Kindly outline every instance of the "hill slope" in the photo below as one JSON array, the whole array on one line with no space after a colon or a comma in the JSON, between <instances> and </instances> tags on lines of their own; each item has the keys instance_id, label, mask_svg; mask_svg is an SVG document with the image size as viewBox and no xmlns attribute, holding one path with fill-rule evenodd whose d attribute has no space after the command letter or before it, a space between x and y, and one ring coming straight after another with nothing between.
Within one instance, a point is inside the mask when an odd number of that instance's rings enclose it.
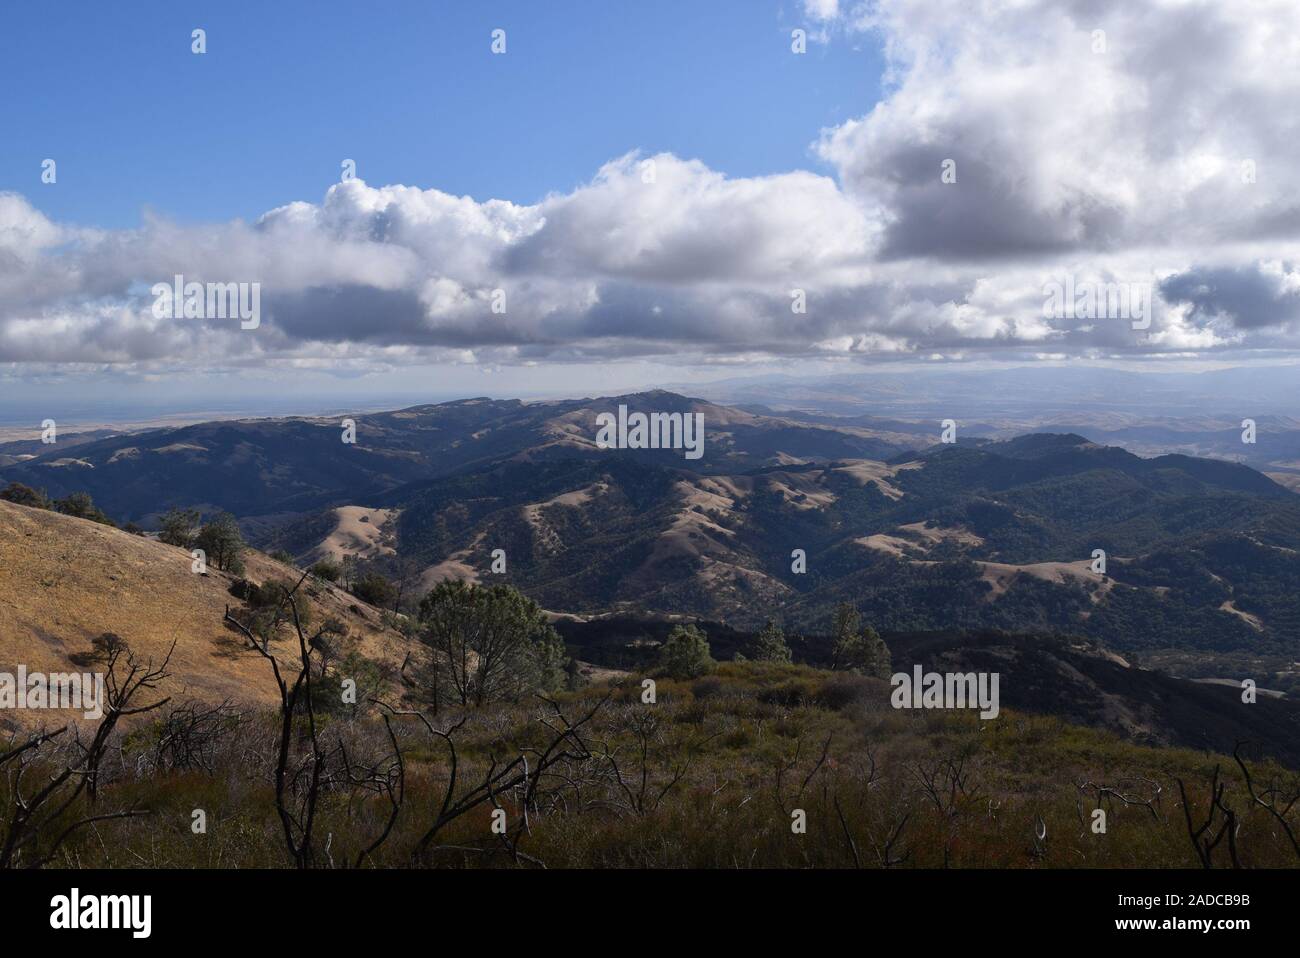
<instances>
[{"instance_id":1,"label":"hill slope","mask_svg":"<svg viewBox=\"0 0 1300 958\"><path fill-rule=\"evenodd\" d=\"M353 554L420 590L449 575L473 580L488 575L494 550L505 550L508 581L557 613L648 612L705 616L748 627L775 616L807 632L823 629L835 603L852 601L880 628L902 631L980 628L1082 634L1122 650L1184 649L1296 658L1300 644L1300 496L1244 465L1172 454L1148 459L1071 434L1033 434L1004 441L977 439L902 450L894 434L755 413L660 391L625 396L545 402L467 400L357 417L357 445L343 444L336 420L298 419L213 423L96 440L0 469L0 481L17 478L59 494L85 488L114 519L149 518L168 505L231 509L256 545L288 551L302 561ZM688 461L679 450L606 450L595 447L596 415L622 405L634 410L703 415L707 438L702 459ZM1094 549L1109 557L1104 575L1089 570Z\"/></svg>"},{"instance_id":2,"label":"hill slope","mask_svg":"<svg viewBox=\"0 0 1300 958\"><path fill-rule=\"evenodd\" d=\"M240 604L228 591L235 577L213 570L206 575L192 573L190 556L182 550L92 522L0 501L0 671L13 673L21 663L30 671L95 671L95 664L83 665L95 639L107 632L120 636L140 658L161 662L173 640L176 644L169 666L171 677L159 689L164 694L214 703L226 699L241 703L268 704L278 700L268 663L222 621L226 607ZM306 597L315 615L341 619L361 654L381 664L399 667L405 652L401 636L381 626L379 612L337 589L313 583L317 595ZM298 579L295 570L252 550L246 554L246 578L252 582ZM52 722L56 713L0 712L0 724ZM289 641L271 647L281 658L294 654Z\"/></svg>"},{"instance_id":3,"label":"hill slope","mask_svg":"<svg viewBox=\"0 0 1300 958\"><path fill-rule=\"evenodd\" d=\"M612 452L600 457L504 462L394 489L371 504L394 516L396 556L425 570L425 585L440 576L476 577L488 573L493 550L503 549L510 560L505 578L552 610L582 613L618 611L697 615L751 628L774 616L801 630L823 630L835 603L853 601L878 627L901 631L992 628L1083 634L1118 648L1242 649L1287 655L1300 649L1300 499L1261 474L1241 465L1173 456L1145 459L1071 435L1033 435L1002 443L938 446L886 462L847 458L769 465L741 472L700 474L665 456L653 461ZM1104 575L1090 569L1097 548L1109 557ZM794 571L794 550L806 557L806 573ZM285 539L301 555L303 542Z\"/></svg>"}]
</instances>

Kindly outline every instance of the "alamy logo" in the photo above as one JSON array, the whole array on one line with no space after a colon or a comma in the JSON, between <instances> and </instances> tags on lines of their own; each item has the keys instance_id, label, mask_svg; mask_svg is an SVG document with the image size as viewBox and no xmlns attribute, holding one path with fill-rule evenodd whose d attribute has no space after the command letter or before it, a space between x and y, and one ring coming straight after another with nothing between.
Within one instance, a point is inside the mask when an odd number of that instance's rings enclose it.
<instances>
[{"instance_id":1,"label":"alamy logo","mask_svg":"<svg viewBox=\"0 0 1300 958\"><path fill-rule=\"evenodd\" d=\"M149 938L151 933L151 895L81 895L78 888L73 887L69 895L59 895L51 898L50 927L57 930L95 929L130 929L136 939Z\"/></svg>"},{"instance_id":2,"label":"alamy logo","mask_svg":"<svg viewBox=\"0 0 1300 958\"><path fill-rule=\"evenodd\" d=\"M25 665L19 665L17 675L0 671L0 709L80 709L86 719L97 719L103 716L104 696L104 675L97 673L28 673Z\"/></svg>"},{"instance_id":3,"label":"alamy logo","mask_svg":"<svg viewBox=\"0 0 1300 958\"><path fill-rule=\"evenodd\" d=\"M1076 281L1074 275L1066 275L1063 283L1054 281L1046 283L1043 288L1043 316L1050 319L1128 319L1135 330L1144 330L1150 328L1152 292L1150 283L1133 283Z\"/></svg>"},{"instance_id":4,"label":"alamy logo","mask_svg":"<svg viewBox=\"0 0 1300 958\"><path fill-rule=\"evenodd\" d=\"M685 449L685 459L696 460L703 456L704 430L703 413L628 413L627 405L619 405L617 415L610 412L599 413L595 419L599 429L596 439L597 446L602 449Z\"/></svg>"},{"instance_id":5,"label":"alamy logo","mask_svg":"<svg viewBox=\"0 0 1300 958\"><path fill-rule=\"evenodd\" d=\"M150 289L155 298L152 309L153 317L160 319L241 319L241 329L250 330L260 326L260 283L206 283L192 282L186 283L182 274L176 274L172 284L156 283Z\"/></svg>"},{"instance_id":6,"label":"alamy logo","mask_svg":"<svg viewBox=\"0 0 1300 958\"><path fill-rule=\"evenodd\" d=\"M1000 673L923 673L921 665L915 665L912 674L898 672L891 676L891 683L894 687L891 697L891 705L896 709L932 709L981 708L980 718L995 719L999 713L999 687Z\"/></svg>"}]
</instances>

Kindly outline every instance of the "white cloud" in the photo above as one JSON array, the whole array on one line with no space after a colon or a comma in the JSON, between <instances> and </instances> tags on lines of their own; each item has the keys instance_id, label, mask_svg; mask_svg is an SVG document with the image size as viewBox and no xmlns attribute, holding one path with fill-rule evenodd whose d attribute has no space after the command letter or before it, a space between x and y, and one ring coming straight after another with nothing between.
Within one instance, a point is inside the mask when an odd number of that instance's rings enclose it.
<instances>
[{"instance_id":1,"label":"white cloud","mask_svg":"<svg viewBox=\"0 0 1300 958\"><path fill-rule=\"evenodd\" d=\"M837 19L840 15L839 0L803 0L804 14L813 20L824 21Z\"/></svg>"},{"instance_id":2,"label":"white cloud","mask_svg":"<svg viewBox=\"0 0 1300 958\"><path fill-rule=\"evenodd\" d=\"M896 87L868 115L825 133L818 152L836 167L846 188L878 214L886 225L881 255L980 258L1026 255L1043 250L1109 250L1137 244L1200 243L1294 233L1300 222L1300 205L1291 186L1298 168L1290 144L1300 139L1300 115L1291 102L1300 74L1300 8L1293 3L1251 2L1131 4L1096 0L984 3L975 11L965 0L883 1L873 8L871 24L885 34ZM957 183L942 183L939 169L946 158L956 162ZM1242 183L1243 163L1254 162L1258 181Z\"/></svg>"},{"instance_id":3,"label":"white cloud","mask_svg":"<svg viewBox=\"0 0 1300 958\"><path fill-rule=\"evenodd\" d=\"M0 256L7 256L28 262L42 251L61 242L64 233L42 214L31 207L21 196L11 193L0 193Z\"/></svg>"},{"instance_id":4,"label":"white cloud","mask_svg":"<svg viewBox=\"0 0 1300 958\"><path fill-rule=\"evenodd\" d=\"M873 31L889 56L885 98L861 116L823 133L815 146L836 177L802 171L738 179L672 154L616 157L583 185L530 206L354 180L331 187L319 203L297 202L269 211L252 224L235 221L199 228L150 218L136 231L93 231L53 223L21 196L0 193L0 361L393 364L432 360L508 364L650 356L716 363L763 355L1160 355L1238 349L1295 349L1300 331L1300 202L1292 185L1300 179L1300 113L1291 102L1300 83L1300 6L1266 0L1191 2L891 0L870 4L804 0L804 16L837 32ZM228 322L160 321L150 316L148 287L180 273L190 280L262 283L263 325L253 332ZM1148 330L1119 319L1044 315L1043 286L1067 276L1079 283L1145 283L1156 291ZM807 312L790 310L795 289L806 292ZM942 163L955 162L956 183L941 181Z\"/></svg>"}]
</instances>

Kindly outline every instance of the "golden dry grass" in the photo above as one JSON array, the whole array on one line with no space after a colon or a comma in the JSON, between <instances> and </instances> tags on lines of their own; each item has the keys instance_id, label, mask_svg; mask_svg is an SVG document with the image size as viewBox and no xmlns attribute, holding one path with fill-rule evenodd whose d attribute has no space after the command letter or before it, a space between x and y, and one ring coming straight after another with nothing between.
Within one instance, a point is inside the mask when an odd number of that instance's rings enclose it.
<instances>
[{"instance_id":1,"label":"golden dry grass","mask_svg":"<svg viewBox=\"0 0 1300 958\"><path fill-rule=\"evenodd\" d=\"M93 670L77 666L72 657L89 652L93 639L109 631L121 637L138 656L160 663L175 640L167 681L159 689L164 694L213 702L227 699L250 705L270 705L277 697L269 665L223 622L224 609L240 604L228 591L235 577L212 569L204 576L191 571L191 556L181 549L81 519L0 501L0 670L14 673L21 664L31 671ZM381 624L382 613L337 588L313 580L303 586L316 594L305 596L315 622L333 616L345 623L360 655L399 668L406 653L406 639ZM301 572L248 549L245 577L259 584L270 579L296 581ZM14 712L0 718L30 724L33 713ZM53 721L55 714L46 712L35 718ZM291 656L287 641L277 654Z\"/></svg>"},{"instance_id":2,"label":"golden dry grass","mask_svg":"<svg viewBox=\"0 0 1300 958\"><path fill-rule=\"evenodd\" d=\"M385 536L391 529L401 510L376 509L355 505L349 505L332 509L337 524L329 535L311 550L299 557L305 566L324 559L341 562L345 555L355 555L364 558L371 558L378 555L391 555L396 552Z\"/></svg>"}]
</instances>

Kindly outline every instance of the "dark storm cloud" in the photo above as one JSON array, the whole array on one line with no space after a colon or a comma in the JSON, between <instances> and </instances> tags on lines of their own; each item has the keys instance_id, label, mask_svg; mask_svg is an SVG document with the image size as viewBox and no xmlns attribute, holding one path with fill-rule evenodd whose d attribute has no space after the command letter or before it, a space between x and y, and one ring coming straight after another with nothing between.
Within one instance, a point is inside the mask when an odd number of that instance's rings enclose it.
<instances>
[{"instance_id":1,"label":"dark storm cloud","mask_svg":"<svg viewBox=\"0 0 1300 958\"><path fill-rule=\"evenodd\" d=\"M1252 330L1288 324L1300 316L1300 287L1295 284L1300 278L1292 269L1267 271L1253 265L1239 268L1196 268L1168 278L1160 286L1161 295L1170 304L1190 304L1192 315L1201 322L1227 318L1237 329ZM1289 276L1292 285L1286 285Z\"/></svg>"}]
</instances>

